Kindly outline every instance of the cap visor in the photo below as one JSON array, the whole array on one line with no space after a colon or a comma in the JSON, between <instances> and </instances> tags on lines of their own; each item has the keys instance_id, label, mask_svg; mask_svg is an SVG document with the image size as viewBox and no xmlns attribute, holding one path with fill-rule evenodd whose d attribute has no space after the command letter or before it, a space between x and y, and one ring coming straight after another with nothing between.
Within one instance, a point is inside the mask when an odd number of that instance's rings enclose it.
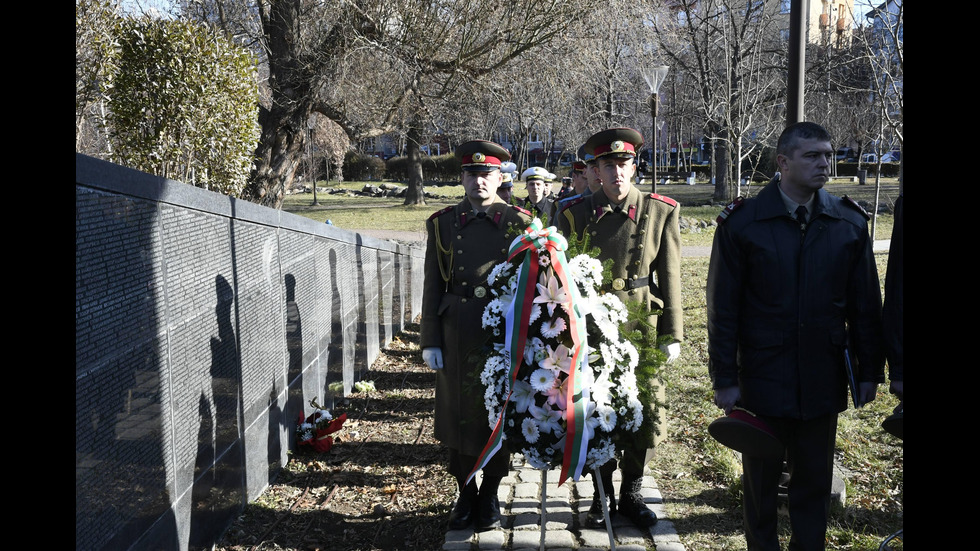
<instances>
[{"instance_id":1,"label":"cap visor","mask_svg":"<svg viewBox=\"0 0 980 551\"><path fill-rule=\"evenodd\" d=\"M779 460L784 458L785 449L782 443L773 435L761 429L743 421L727 417L723 417L712 422L708 428L709 434L718 442L745 455L762 458Z\"/></svg>"}]
</instances>

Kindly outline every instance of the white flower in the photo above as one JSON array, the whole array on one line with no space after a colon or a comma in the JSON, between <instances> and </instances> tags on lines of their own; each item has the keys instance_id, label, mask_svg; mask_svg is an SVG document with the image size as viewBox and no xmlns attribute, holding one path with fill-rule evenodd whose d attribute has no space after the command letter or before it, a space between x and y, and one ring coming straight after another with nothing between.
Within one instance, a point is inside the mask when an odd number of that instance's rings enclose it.
<instances>
[{"instance_id":1,"label":"white flower","mask_svg":"<svg viewBox=\"0 0 980 551\"><path fill-rule=\"evenodd\" d=\"M615 428L617 417L615 410L608 406L598 406L597 410L599 425L605 432L610 432Z\"/></svg>"},{"instance_id":2,"label":"white flower","mask_svg":"<svg viewBox=\"0 0 980 551\"><path fill-rule=\"evenodd\" d=\"M531 444L537 443L540 433L538 425L533 418L525 418L522 423L522 433L526 441Z\"/></svg>"},{"instance_id":3,"label":"white flower","mask_svg":"<svg viewBox=\"0 0 980 551\"><path fill-rule=\"evenodd\" d=\"M564 288L560 286L558 280L549 269L547 272L542 272L536 285L538 295L532 300L536 303L547 305L549 316L553 316L555 307L559 305L563 305L568 299Z\"/></svg>"},{"instance_id":4,"label":"white flower","mask_svg":"<svg viewBox=\"0 0 980 551\"><path fill-rule=\"evenodd\" d=\"M533 337L527 341L525 349L525 363L530 366L542 360L546 354L545 350L545 346L539 337Z\"/></svg>"},{"instance_id":5,"label":"white flower","mask_svg":"<svg viewBox=\"0 0 980 551\"><path fill-rule=\"evenodd\" d=\"M608 369L602 369L593 382L590 388L591 395L593 399L599 405L606 405L612 400L612 391L616 384L610 378L610 373Z\"/></svg>"},{"instance_id":6,"label":"white flower","mask_svg":"<svg viewBox=\"0 0 980 551\"><path fill-rule=\"evenodd\" d=\"M536 422L540 431L545 433L550 432L555 433L561 430L559 421L563 412L555 410L548 406L540 407L532 404L527 411Z\"/></svg>"},{"instance_id":7,"label":"white flower","mask_svg":"<svg viewBox=\"0 0 980 551\"><path fill-rule=\"evenodd\" d=\"M628 341L623 341L621 344L621 348L625 351L628 358L628 362L627 364L630 370L635 370L638 364L639 357L638 356L638 352L632 342Z\"/></svg>"},{"instance_id":8,"label":"white flower","mask_svg":"<svg viewBox=\"0 0 980 551\"><path fill-rule=\"evenodd\" d=\"M554 339L566 329L566 324L563 318L558 317L551 320L546 320L542 322L541 333L545 338Z\"/></svg>"},{"instance_id":9,"label":"white flower","mask_svg":"<svg viewBox=\"0 0 980 551\"><path fill-rule=\"evenodd\" d=\"M490 301L490 303L485 307L482 318L482 327L486 328L489 327L496 327L500 321L500 315L502 312L502 301L498 298Z\"/></svg>"},{"instance_id":10,"label":"white flower","mask_svg":"<svg viewBox=\"0 0 980 551\"><path fill-rule=\"evenodd\" d=\"M554 371L544 368L538 368L530 375L530 383L533 389L539 392L543 392L555 386L556 376Z\"/></svg>"},{"instance_id":11,"label":"white flower","mask_svg":"<svg viewBox=\"0 0 980 551\"><path fill-rule=\"evenodd\" d=\"M530 384L523 380L519 379L514 382L513 391L511 395L511 400L514 404L515 408L518 413L526 413L530 405L534 403L534 393Z\"/></svg>"},{"instance_id":12,"label":"white flower","mask_svg":"<svg viewBox=\"0 0 980 551\"><path fill-rule=\"evenodd\" d=\"M331 414L326 410L319 409L314 412L314 422L317 423L324 422L324 421L328 422L332 420Z\"/></svg>"},{"instance_id":13,"label":"white flower","mask_svg":"<svg viewBox=\"0 0 980 551\"><path fill-rule=\"evenodd\" d=\"M597 259L584 254L572 258L569 262L569 266L573 279L580 281L587 287L594 287L601 286L602 280L602 263Z\"/></svg>"},{"instance_id":14,"label":"white flower","mask_svg":"<svg viewBox=\"0 0 980 551\"><path fill-rule=\"evenodd\" d=\"M546 347L547 355L541 362L541 366L545 368L554 370L556 372L569 373L572 359L569 355L570 349L560 343L554 350L550 345Z\"/></svg>"},{"instance_id":15,"label":"white flower","mask_svg":"<svg viewBox=\"0 0 980 551\"><path fill-rule=\"evenodd\" d=\"M493 286L495 282L498 277L506 276L509 271L511 267L511 262L503 262L496 265L491 271L487 278L488 285Z\"/></svg>"},{"instance_id":16,"label":"white flower","mask_svg":"<svg viewBox=\"0 0 980 551\"><path fill-rule=\"evenodd\" d=\"M539 254L539 260L538 258L539 265L543 267L547 267L551 264L551 260L549 252L543 252Z\"/></svg>"},{"instance_id":17,"label":"white flower","mask_svg":"<svg viewBox=\"0 0 980 551\"><path fill-rule=\"evenodd\" d=\"M587 454L587 466L590 468L594 468L602 465L614 457L615 453L615 445L606 439L601 439L598 443L591 448Z\"/></svg>"},{"instance_id":18,"label":"white flower","mask_svg":"<svg viewBox=\"0 0 980 551\"><path fill-rule=\"evenodd\" d=\"M540 316L542 312L541 306L536 304L531 307L529 317L529 324L534 323Z\"/></svg>"}]
</instances>

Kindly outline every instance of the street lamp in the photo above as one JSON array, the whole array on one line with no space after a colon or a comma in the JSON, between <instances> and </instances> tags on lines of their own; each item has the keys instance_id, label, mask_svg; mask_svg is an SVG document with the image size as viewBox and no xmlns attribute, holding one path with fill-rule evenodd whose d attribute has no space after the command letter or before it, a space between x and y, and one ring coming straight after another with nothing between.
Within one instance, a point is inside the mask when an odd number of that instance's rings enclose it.
<instances>
[{"instance_id":1,"label":"street lamp","mask_svg":"<svg viewBox=\"0 0 980 551\"><path fill-rule=\"evenodd\" d=\"M658 95L659 89L666 77L669 67L664 65L641 69L641 73L651 92L650 103L652 119L652 129L653 133L651 158L653 158L652 167L653 192L656 193L657 189L656 153L658 130L657 120L658 108Z\"/></svg>"}]
</instances>

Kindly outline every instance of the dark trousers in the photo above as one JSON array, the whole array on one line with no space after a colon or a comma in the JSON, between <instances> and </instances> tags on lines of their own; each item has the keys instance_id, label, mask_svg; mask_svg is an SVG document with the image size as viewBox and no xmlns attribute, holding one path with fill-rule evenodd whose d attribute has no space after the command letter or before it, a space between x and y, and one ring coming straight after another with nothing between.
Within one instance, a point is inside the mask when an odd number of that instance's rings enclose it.
<instances>
[{"instance_id":1,"label":"dark trousers","mask_svg":"<svg viewBox=\"0 0 980 551\"><path fill-rule=\"evenodd\" d=\"M808 420L764 418L786 446L786 463L790 477L788 488L789 511L792 534L789 549L793 551L816 551L825 549L825 539L833 477L833 458L838 416L834 414ZM777 534L777 500L779 480L783 469L783 461L757 458L743 455L743 522L749 551L780 551Z\"/></svg>"},{"instance_id":2,"label":"dark trousers","mask_svg":"<svg viewBox=\"0 0 980 551\"><path fill-rule=\"evenodd\" d=\"M612 473L619 467L622 473L623 480L636 480L642 478L645 466L653 459L655 448L640 448L624 447L621 460L612 459L608 461L600 467L600 473L605 476L611 477Z\"/></svg>"},{"instance_id":3,"label":"dark trousers","mask_svg":"<svg viewBox=\"0 0 980 551\"><path fill-rule=\"evenodd\" d=\"M459 454L456 450L450 449L449 468L450 474L456 478L462 484L473 468L476 464L479 457ZM489 462L483 469L483 473L485 477L504 477L508 475L510 466L510 455L504 447L493 456Z\"/></svg>"}]
</instances>

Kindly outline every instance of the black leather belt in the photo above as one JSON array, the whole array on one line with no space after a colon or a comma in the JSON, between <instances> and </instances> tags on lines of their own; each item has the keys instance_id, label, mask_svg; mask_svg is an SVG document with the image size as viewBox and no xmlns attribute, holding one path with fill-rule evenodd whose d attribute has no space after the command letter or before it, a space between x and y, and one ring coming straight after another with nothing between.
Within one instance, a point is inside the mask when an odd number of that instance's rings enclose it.
<instances>
[{"instance_id":1,"label":"black leather belt","mask_svg":"<svg viewBox=\"0 0 980 551\"><path fill-rule=\"evenodd\" d=\"M466 298L484 298L490 295L488 288L484 285L470 286L463 286L457 285L452 287L450 291L452 294Z\"/></svg>"},{"instance_id":2,"label":"black leather belt","mask_svg":"<svg viewBox=\"0 0 980 551\"><path fill-rule=\"evenodd\" d=\"M649 285L650 276L645 276L638 278L616 278L611 282L603 286L607 289L611 289L616 291L629 290Z\"/></svg>"}]
</instances>

